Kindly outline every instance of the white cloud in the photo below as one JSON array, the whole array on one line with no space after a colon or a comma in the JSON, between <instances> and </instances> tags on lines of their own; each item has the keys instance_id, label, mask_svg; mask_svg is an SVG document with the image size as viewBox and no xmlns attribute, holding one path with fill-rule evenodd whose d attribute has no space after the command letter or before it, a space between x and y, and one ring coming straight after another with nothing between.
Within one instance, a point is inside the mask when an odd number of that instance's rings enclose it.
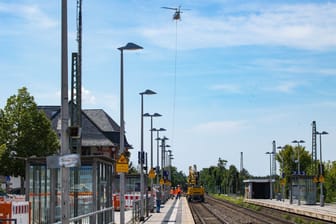
<instances>
[{"instance_id":1,"label":"white cloud","mask_svg":"<svg viewBox=\"0 0 336 224\"><path fill-rule=\"evenodd\" d=\"M211 18L206 18L191 12L184 16L184 20L178 23L178 36L179 48L184 49L233 46L244 45L276 45L306 49L327 49L331 47L336 47L336 40L333 35L336 31L336 4L330 3L324 4L298 4L288 5L284 4L274 5L270 4L260 9L255 9L255 12L218 15ZM176 45L174 45L175 27L170 24L163 27L161 24L159 29L145 27L141 27L142 34L158 45L168 48L172 48Z\"/></svg>"},{"instance_id":2,"label":"white cloud","mask_svg":"<svg viewBox=\"0 0 336 224\"><path fill-rule=\"evenodd\" d=\"M55 27L58 23L46 14L48 13L43 12L41 8L37 5L20 4L10 3L0 3L0 15L3 14L9 14L15 17L25 20L21 23L24 24L28 24L38 28L41 28L46 29Z\"/></svg>"},{"instance_id":3,"label":"white cloud","mask_svg":"<svg viewBox=\"0 0 336 224\"><path fill-rule=\"evenodd\" d=\"M94 105L98 102L96 102L96 98L92 93L90 90L86 89L83 86L82 88L82 99L84 104L90 105Z\"/></svg>"},{"instance_id":4,"label":"white cloud","mask_svg":"<svg viewBox=\"0 0 336 224\"><path fill-rule=\"evenodd\" d=\"M284 93L289 93L293 92L295 88L296 88L301 85L299 83L287 81L288 82L283 82L272 88L273 91L276 91Z\"/></svg>"}]
</instances>

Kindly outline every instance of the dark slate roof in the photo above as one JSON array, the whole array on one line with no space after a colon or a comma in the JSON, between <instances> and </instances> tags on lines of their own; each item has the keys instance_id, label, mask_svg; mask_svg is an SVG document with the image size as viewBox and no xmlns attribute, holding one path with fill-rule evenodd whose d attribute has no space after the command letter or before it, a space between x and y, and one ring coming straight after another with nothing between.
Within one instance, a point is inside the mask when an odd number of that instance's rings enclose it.
<instances>
[{"instance_id":1,"label":"dark slate roof","mask_svg":"<svg viewBox=\"0 0 336 224\"><path fill-rule=\"evenodd\" d=\"M89 109L85 110L82 110L82 146L118 146L119 144L120 127L104 110L100 109ZM58 131L57 124L60 117L60 106L38 106L38 108L44 111L49 119L51 120L53 129ZM132 148L127 141L126 136L125 137L125 147Z\"/></svg>"}]
</instances>

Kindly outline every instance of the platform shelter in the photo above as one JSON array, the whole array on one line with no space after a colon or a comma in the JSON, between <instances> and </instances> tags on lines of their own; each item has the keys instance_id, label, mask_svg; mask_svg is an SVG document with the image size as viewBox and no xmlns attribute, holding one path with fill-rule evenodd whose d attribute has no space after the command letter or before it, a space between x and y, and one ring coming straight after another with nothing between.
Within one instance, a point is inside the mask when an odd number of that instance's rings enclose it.
<instances>
[{"instance_id":1,"label":"platform shelter","mask_svg":"<svg viewBox=\"0 0 336 224\"><path fill-rule=\"evenodd\" d=\"M243 181L245 185L245 198L252 199L269 199L270 197L270 185L271 181L273 183L276 181L273 179L248 179Z\"/></svg>"},{"instance_id":2,"label":"platform shelter","mask_svg":"<svg viewBox=\"0 0 336 224\"><path fill-rule=\"evenodd\" d=\"M107 208L112 207L112 188L113 168L114 160L105 156L81 156L81 166L77 168L70 168L70 183L69 198L70 218ZM55 223L61 220L61 180L60 169L48 168L46 158L31 158L27 160L29 169L27 180L28 198L31 204L31 224ZM87 218L87 223L107 223L114 222L113 209Z\"/></svg>"},{"instance_id":3,"label":"platform shelter","mask_svg":"<svg viewBox=\"0 0 336 224\"><path fill-rule=\"evenodd\" d=\"M300 175L295 174L291 176L290 189L290 203L297 203L297 202L299 198L302 203L309 205L315 205L316 203L316 184L314 181L314 176Z\"/></svg>"}]
</instances>

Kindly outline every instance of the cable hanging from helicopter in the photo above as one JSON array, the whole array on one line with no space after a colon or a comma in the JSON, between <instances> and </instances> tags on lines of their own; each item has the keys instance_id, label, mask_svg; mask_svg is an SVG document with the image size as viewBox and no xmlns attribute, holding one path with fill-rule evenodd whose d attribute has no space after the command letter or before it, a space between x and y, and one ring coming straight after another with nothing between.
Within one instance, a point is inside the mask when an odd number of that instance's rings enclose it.
<instances>
[{"instance_id":1,"label":"cable hanging from helicopter","mask_svg":"<svg viewBox=\"0 0 336 224\"><path fill-rule=\"evenodd\" d=\"M176 25L175 30L176 31L175 36L175 55L174 74L173 93L173 100L172 119L172 141L174 141L175 137L175 119L176 101L176 86L177 80L176 82L177 66L177 43L177 39L178 34L177 29L178 21L181 21L181 13L183 13L183 11L181 10L189 10L191 9L181 9L181 6L177 6L179 7L161 7L161 8L175 11L173 15L173 21L176 21Z\"/></svg>"}]
</instances>

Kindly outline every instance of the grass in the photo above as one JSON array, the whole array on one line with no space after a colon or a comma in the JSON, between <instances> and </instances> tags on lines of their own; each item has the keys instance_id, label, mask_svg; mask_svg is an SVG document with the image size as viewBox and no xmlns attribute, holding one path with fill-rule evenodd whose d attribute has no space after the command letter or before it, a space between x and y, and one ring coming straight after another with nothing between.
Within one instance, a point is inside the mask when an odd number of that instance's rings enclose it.
<instances>
[{"instance_id":1,"label":"grass","mask_svg":"<svg viewBox=\"0 0 336 224\"><path fill-rule=\"evenodd\" d=\"M261 207L260 206L247 203L245 203L243 198L242 196L238 196L234 197L222 194L211 194L212 197L219 199L224 200L237 205L242 206L242 207L251 209L255 211L260 211L261 209Z\"/></svg>"}]
</instances>

